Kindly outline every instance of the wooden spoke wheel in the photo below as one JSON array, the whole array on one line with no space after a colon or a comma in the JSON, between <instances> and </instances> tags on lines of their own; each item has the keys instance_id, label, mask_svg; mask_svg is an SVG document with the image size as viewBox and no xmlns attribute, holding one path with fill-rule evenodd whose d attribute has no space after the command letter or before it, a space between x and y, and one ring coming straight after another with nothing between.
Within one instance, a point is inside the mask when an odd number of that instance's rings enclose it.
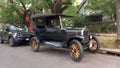
<instances>
[{"instance_id":1,"label":"wooden spoke wheel","mask_svg":"<svg viewBox=\"0 0 120 68\"><path fill-rule=\"evenodd\" d=\"M31 43L32 47L35 49L36 49L38 45L36 40L34 38Z\"/></svg>"},{"instance_id":2,"label":"wooden spoke wheel","mask_svg":"<svg viewBox=\"0 0 120 68\"><path fill-rule=\"evenodd\" d=\"M90 41L89 45L89 49L88 49L91 53L95 53L99 51L100 47L100 44L97 38L95 37L93 37Z\"/></svg>"},{"instance_id":3,"label":"wooden spoke wheel","mask_svg":"<svg viewBox=\"0 0 120 68\"><path fill-rule=\"evenodd\" d=\"M83 56L83 48L81 44L78 40L73 40L70 44L70 49L69 47L70 52L69 50L70 54L70 55L73 61L78 62L82 60Z\"/></svg>"},{"instance_id":4,"label":"wooden spoke wheel","mask_svg":"<svg viewBox=\"0 0 120 68\"><path fill-rule=\"evenodd\" d=\"M72 44L71 47L73 57L77 59L78 57L79 59L80 53L79 48L77 44Z\"/></svg>"},{"instance_id":5,"label":"wooden spoke wheel","mask_svg":"<svg viewBox=\"0 0 120 68\"><path fill-rule=\"evenodd\" d=\"M90 42L91 42L91 48L90 46L91 50L96 50L97 46L97 40L96 42L93 38Z\"/></svg>"}]
</instances>

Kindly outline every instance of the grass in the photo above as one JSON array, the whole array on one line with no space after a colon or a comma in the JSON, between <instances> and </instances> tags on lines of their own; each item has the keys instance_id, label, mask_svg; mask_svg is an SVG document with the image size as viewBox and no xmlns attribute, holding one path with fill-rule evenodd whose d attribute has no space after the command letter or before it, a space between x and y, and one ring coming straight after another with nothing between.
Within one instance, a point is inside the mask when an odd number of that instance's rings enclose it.
<instances>
[{"instance_id":1,"label":"grass","mask_svg":"<svg viewBox=\"0 0 120 68\"><path fill-rule=\"evenodd\" d=\"M97 33L115 33L117 28L116 27L118 26L115 25L115 21L101 21L103 22L99 21L101 22L87 22L83 25L86 25L90 32ZM79 24L78 23L78 25L79 25ZM107 26L106 27L106 25L107 25Z\"/></svg>"},{"instance_id":2,"label":"grass","mask_svg":"<svg viewBox=\"0 0 120 68\"><path fill-rule=\"evenodd\" d=\"M115 48L115 43L116 37L98 37L99 40L102 48Z\"/></svg>"}]
</instances>

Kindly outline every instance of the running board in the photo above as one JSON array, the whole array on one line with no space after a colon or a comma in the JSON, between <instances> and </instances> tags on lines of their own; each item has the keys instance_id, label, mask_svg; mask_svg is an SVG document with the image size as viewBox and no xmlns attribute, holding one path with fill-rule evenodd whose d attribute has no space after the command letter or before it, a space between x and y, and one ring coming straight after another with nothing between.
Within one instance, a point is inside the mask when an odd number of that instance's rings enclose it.
<instances>
[{"instance_id":1,"label":"running board","mask_svg":"<svg viewBox=\"0 0 120 68\"><path fill-rule=\"evenodd\" d=\"M45 41L41 44L43 45L53 47L61 48L64 44L65 43L59 42L47 41Z\"/></svg>"}]
</instances>

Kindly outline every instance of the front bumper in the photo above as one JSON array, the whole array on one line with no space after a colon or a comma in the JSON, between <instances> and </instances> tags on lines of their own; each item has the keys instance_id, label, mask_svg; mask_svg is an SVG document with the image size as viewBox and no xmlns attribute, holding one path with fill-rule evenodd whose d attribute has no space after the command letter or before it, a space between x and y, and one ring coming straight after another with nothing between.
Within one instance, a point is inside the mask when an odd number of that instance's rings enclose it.
<instances>
[{"instance_id":1,"label":"front bumper","mask_svg":"<svg viewBox=\"0 0 120 68\"><path fill-rule=\"evenodd\" d=\"M30 38L28 37L18 37L14 38L14 41L17 43L26 43L30 41Z\"/></svg>"}]
</instances>

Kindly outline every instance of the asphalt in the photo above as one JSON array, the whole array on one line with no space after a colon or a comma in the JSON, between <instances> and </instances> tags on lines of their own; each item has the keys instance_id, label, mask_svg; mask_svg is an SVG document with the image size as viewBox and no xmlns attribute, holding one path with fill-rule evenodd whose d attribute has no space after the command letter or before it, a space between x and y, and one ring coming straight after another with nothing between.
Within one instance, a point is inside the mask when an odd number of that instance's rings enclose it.
<instances>
[{"instance_id":1,"label":"asphalt","mask_svg":"<svg viewBox=\"0 0 120 68\"><path fill-rule=\"evenodd\" d=\"M95 54L84 52L84 57L82 61L77 63L72 61L70 57L69 56L68 51L65 49L55 49L47 47L41 47L41 50L40 51L36 53L31 51L31 47L27 45L22 46L10 47L6 44L0 44L0 68L120 68L120 57L107 55L97 54Z\"/></svg>"}]
</instances>

